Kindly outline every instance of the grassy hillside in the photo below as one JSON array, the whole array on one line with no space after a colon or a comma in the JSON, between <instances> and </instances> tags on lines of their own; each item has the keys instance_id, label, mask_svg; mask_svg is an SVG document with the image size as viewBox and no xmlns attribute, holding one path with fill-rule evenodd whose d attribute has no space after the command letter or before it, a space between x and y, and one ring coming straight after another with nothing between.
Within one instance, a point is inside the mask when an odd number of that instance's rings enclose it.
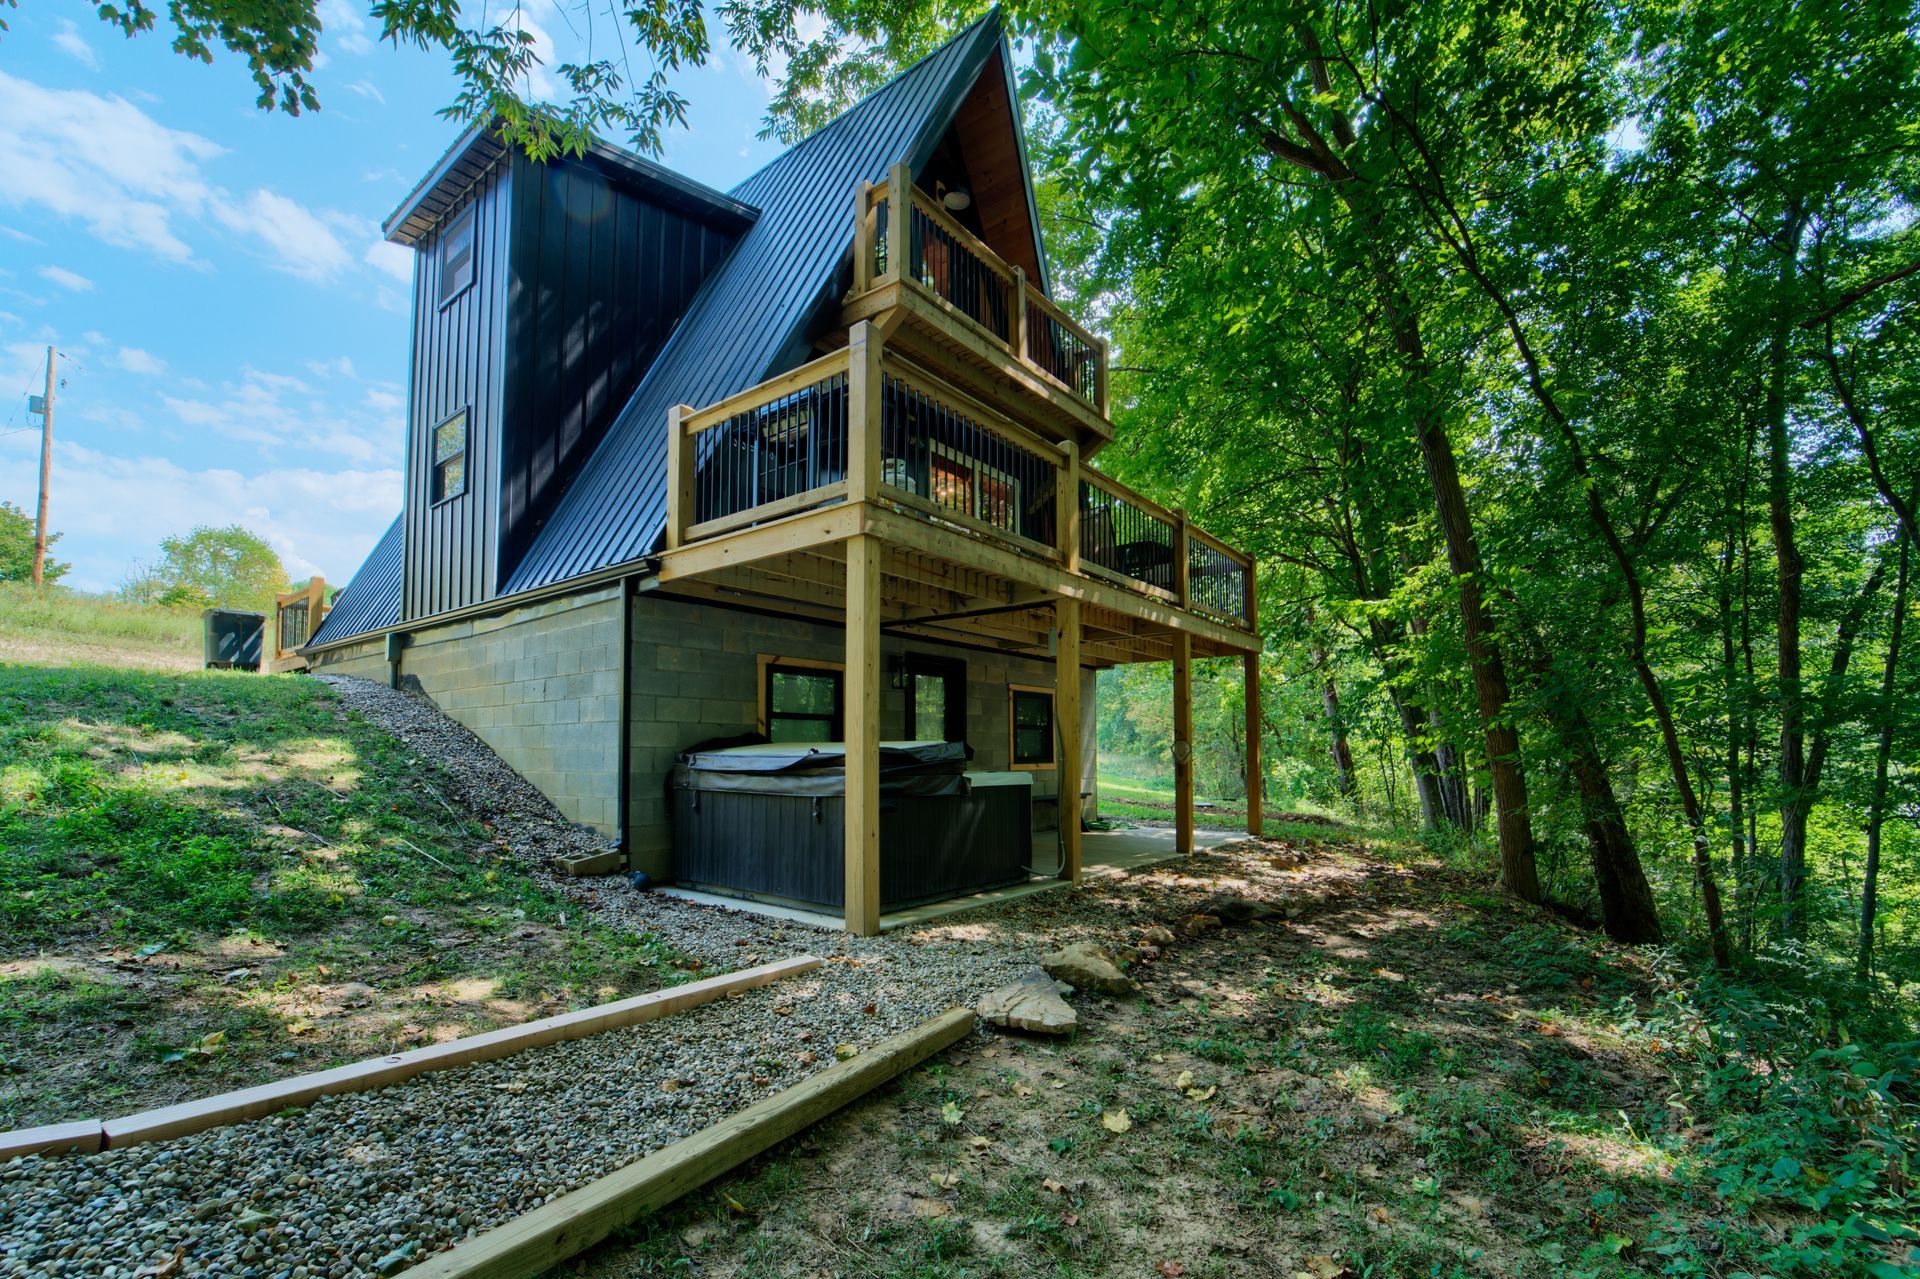
<instances>
[{"instance_id":1,"label":"grassy hillside","mask_svg":"<svg viewBox=\"0 0 1920 1279\"><path fill-rule=\"evenodd\" d=\"M654 942L587 925L538 887L490 833L443 803L435 770L345 708L325 685L303 678L0 666L0 1128L130 1111L654 988L679 979L672 955Z\"/></svg>"},{"instance_id":2,"label":"grassy hillside","mask_svg":"<svg viewBox=\"0 0 1920 1279\"><path fill-rule=\"evenodd\" d=\"M202 666L202 622L198 611L129 604L54 587L38 592L25 584L0 582L0 662L64 665L90 664L163 670L192 670Z\"/></svg>"}]
</instances>

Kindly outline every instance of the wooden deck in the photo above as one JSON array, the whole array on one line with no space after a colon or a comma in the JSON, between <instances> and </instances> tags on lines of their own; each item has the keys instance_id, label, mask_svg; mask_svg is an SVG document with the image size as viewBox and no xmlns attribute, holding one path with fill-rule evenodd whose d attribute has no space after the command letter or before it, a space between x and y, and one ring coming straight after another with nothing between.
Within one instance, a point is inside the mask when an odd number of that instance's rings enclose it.
<instances>
[{"instance_id":1,"label":"wooden deck","mask_svg":"<svg viewBox=\"0 0 1920 1279\"><path fill-rule=\"evenodd\" d=\"M844 338L818 359L708 407L677 406L667 414L668 507L664 555L647 589L818 619L846 628L845 730L849 757L847 928L865 934L879 928L877 770L854 765L878 755L882 635L906 635L1053 660L1061 794L1079 793L1080 669L1156 660L1173 663L1175 739L1191 741L1191 661L1237 655L1246 663L1250 775L1259 771L1255 565L1250 557L1092 467L1087 458L1108 441L1106 348L917 190L897 165L889 183L855 193L855 274ZM1177 850L1193 847L1191 764L1176 750ZM1080 832L1068 837L1068 878L1082 875ZM912 210L889 231L887 211Z\"/></svg>"}]
</instances>

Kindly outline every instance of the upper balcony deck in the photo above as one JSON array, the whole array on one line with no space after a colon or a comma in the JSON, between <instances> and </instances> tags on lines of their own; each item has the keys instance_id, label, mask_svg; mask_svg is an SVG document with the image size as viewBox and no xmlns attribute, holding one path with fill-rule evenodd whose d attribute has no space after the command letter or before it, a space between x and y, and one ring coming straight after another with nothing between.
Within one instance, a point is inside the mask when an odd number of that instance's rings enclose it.
<instances>
[{"instance_id":1,"label":"upper balcony deck","mask_svg":"<svg viewBox=\"0 0 1920 1279\"><path fill-rule=\"evenodd\" d=\"M906 165L895 165L886 183L862 185L854 197L853 280L840 318L846 329L861 320L891 314L901 321L888 342L938 369L944 378L994 404L1048 440L1074 439L1089 456L1112 438L1108 410L1108 347L1044 294L1021 268L1011 265L912 182Z\"/></svg>"}]
</instances>

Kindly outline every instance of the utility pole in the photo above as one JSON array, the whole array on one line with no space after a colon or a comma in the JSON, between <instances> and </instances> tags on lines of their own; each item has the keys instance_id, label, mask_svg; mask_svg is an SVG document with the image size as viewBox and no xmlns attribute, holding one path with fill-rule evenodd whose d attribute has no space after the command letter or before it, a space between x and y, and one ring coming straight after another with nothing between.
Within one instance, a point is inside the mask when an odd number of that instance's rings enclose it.
<instances>
[{"instance_id":1,"label":"utility pole","mask_svg":"<svg viewBox=\"0 0 1920 1279\"><path fill-rule=\"evenodd\" d=\"M32 586L37 590L42 587L47 545L48 508L51 464L53 415L55 394L57 352L50 343L47 350L44 395L41 402L42 430L38 501L32 574Z\"/></svg>"}]
</instances>

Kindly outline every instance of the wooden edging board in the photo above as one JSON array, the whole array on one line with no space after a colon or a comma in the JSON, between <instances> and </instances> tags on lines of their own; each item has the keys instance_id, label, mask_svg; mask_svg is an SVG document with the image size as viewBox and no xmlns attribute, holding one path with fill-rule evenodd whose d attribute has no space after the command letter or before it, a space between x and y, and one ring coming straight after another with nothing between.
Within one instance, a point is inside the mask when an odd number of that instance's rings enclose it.
<instances>
[{"instance_id":1,"label":"wooden edging board","mask_svg":"<svg viewBox=\"0 0 1920 1279\"><path fill-rule=\"evenodd\" d=\"M308 1104L324 1095L366 1090L395 1083L422 1073L496 1059L526 1049L584 1037L609 1029L649 1021L822 966L821 958L805 954L617 1001L454 1040L102 1122L97 1120L0 1133L0 1160L28 1154L94 1151L177 1137L213 1127L239 1123Z\"/></svg>"},{"instance_id":2,"label":"wooden edging board","mask_svg":"<svg viewBox=\"0 0 1920 1279\"><path fill-rule=\"evenodd\" d=\"M966 1036L976 1023L972 1009L954 1009L844 1061L628 1166L432 1257L405 1272L409 1279L518 1279L535 1275L583 1251L648 1212L659 1209L811 1125Z\"/></svg>"}]
</instances>

